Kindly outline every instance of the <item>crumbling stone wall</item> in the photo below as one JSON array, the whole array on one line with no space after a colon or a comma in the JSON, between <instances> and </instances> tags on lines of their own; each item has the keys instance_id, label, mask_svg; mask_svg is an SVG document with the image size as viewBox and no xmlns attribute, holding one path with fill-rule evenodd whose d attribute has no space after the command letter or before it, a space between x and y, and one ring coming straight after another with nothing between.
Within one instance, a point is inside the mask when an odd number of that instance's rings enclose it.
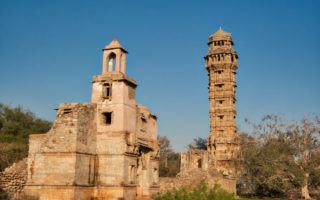
<instances>
[{"instance_id":1,"label":"crumbling stone wall","mask_svg":"<svg viewBox=\"0 0 320 200\"><path fill-rule=\"evenodd\" d=\"M180 153L180 174L183 174L188 171L197 169L200 170L207 170L209 166L209 162L208 153L206 150L192 149L194 150L189 150L188 152L184 152Z\"/></svg>"},{"instance_id":2,"label":"crumbling stone wall","mask_svg":"<svg viewBox=\"0 0 320 200\"><path fill-rule=\"evenodd\" d=\"M3 172L0 172L0 187L5 191L11 196L15 196L15 194L20 193L25 185L27 180L27 158L26 158L22 160L5 169Z\"/></svg>"},{"instance_id":3,"label":"crumbling stone wall","mask_svg":"<svg viewBox=\"0 0 320 200\"><path fill-rule=\"evenodd\" d=\"M178 174L178 176L176 177L160 177L160 192L164 192L172 190L181 188L183 187L192 188L196 187L203 181L207 183L212 186L216 185L216 184L221 186L223 188L228 191L232 191L236 183L236 179L225 177L219 173L215 170L210 170L212 171L207 170L197 169L191 169L193 170L186 171L182 174Z\"/></svg>"}]
</instances>

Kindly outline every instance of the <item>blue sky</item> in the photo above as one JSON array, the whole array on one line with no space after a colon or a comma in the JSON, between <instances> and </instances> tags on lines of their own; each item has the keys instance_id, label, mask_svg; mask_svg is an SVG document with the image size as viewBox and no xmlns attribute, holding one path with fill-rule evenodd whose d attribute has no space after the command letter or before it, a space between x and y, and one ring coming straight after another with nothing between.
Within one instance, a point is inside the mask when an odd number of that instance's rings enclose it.
<instances>
[{"instance_id":1,"label":"blue sky","mask_svg":"<svg viewBox=\"0 0 320 200\"><path fill-rule=\"evenodd\" d=\"M232 0L226 1L100 1L79 0L75 1L36 1L0 0L0 102L12 105L20 105L35 112L37 116L51 120L55 118L54 109L62 102L90 102L92 76L101 73L102 48L116 36L129 53L127 60L127 74L138 82L137 98L138 102L147 105L159 118L159 134L169 136L175 149L182 150L197 136L206 137L209 132L207 77L203 57L206 53L208 36L217 30L219 26L232 33L239 59L237 98L238 124L241 129L246 130L245 117L257 122L264 114L281 114L291 120L298 119L310 113L320 114L320 49L320 1L281 0L241 1Z\"/></svg>"}]
</instances>

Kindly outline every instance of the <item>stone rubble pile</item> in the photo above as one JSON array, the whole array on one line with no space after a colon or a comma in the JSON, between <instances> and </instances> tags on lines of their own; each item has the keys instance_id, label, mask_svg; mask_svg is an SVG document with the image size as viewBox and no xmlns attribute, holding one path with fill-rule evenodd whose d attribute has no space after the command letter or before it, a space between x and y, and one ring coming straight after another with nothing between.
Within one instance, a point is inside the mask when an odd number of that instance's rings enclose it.
<instances>
[{"instance_id":1,"label":"stone rubble pile","mask_svg":"<svg viewBox=\"0 0 320 200\"><path fill-rule=\"evenodd\" d=\"M27 158L26 158L22 160L5 169L3 172L0 172L0 187L4 190L9 194L12 195L21 192L26 183L27 177Z\"/></svg>"},{"instance_id":2,"label":"stone rubble pile","mask_svg":"<svg viewBox=\"0 0 320 200\"><path fill-rule=\"evenodd\" d=\"M191 170L187 173L186 174L185 172L183 176L171 177L160 177L160 193L163 192L171 190L178 189L184 187L196 187L202 182L200 181L204 181L208 182L208 178L210 177L208 173L208 171L200 170Z\"/></svg>"}]
</instances>

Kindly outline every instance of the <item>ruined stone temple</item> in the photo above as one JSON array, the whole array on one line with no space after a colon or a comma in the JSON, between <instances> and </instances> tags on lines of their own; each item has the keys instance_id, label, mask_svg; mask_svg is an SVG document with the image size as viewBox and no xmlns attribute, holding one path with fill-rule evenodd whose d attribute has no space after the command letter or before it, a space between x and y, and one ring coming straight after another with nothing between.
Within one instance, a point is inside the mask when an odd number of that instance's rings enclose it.
<instances>
[{"instance_id":1,"label":"ruined stone temple","mask_svg":"<svg viewBox=\"0 0 320 200\"><path fill-rule=\"evenodd\" d=\"M238 65L237 62L238 57L236 52L233 48L233 41L230 33L226 32L220 28L219 30L209 37L208 47L208 51L205 57L206 64L206 68L208 72L209 82L209 95L210 107L209 111L210 115L210 133L207 139L207 150L191 150L185 153L181 153L181 166L180 175L185 176L195 171L205 171L209 182L221 184L226 189L231 192L236 192L236 177L237 173L236 166L239 147L239 140L237 132L236 119L236 80L235 78Z\"/></svg>"},{"instance_id":2,"label":"ruined stone temple","mask_svg":"<svg viewBox=\"0 0 320 200\"><path fill-rule=\"evenodd\" d=\"M24 190L27 194L37 196L42 200L79 200L122 199L129 200L152 197L159 189L158 178L159 147L157 139L157 117L144 106L136 103L135 94L137 85L136 81L126 75L126 56L127 52L115 38L111 43L103 49L102 70L101 75L94 76L92 82L92 97L90 103L61 103L57 110L57 115L52 127L46 134L35 134L30 136L27 174L28 172L27 182Z\"/></svg>"}]
</instances>

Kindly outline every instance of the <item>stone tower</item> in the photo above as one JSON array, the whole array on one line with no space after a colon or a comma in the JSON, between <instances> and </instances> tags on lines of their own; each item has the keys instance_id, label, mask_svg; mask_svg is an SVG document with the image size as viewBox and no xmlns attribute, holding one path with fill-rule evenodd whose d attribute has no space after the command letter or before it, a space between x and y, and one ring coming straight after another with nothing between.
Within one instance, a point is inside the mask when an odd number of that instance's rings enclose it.
<instances>
[{"instance_id":1,"label":"stone tower","mask_svg":"<svg viewBox=\"0 0 320 200\"><path fill-rule=\"evenodd\" d=\"M60 199L69 200L108 199L112 200L121 199L133 200L150 198L157 193L159 186L158 182L159 148L157 137L157 117L144 106L137 103L135 99L136 81L126 75L126 56L127 52L115 38L111 43L103 49L102 74L93 77L91 102L82 104L78 103L62 103L57 110L57 117L48 133L31 135L29 140L28 175L25 192L41 199L53 200Z\"/></svg>"},{"instance_id":2,"label":"stone tower","mask_svg":"<svg viewBox=\"0 0 320 200\"><path fill-rule=\"evenodd\" d=\"M207 54L205 58L206 62L206 68L208 72L209 80L210 122L210 134L208 138L208 147L209 157L213 158L215 168L226 176L234 177L236 174L235 164L239 147L236 120L236 80L235 78L238 65L237 62L238 57L236 52L233 48L233 41L230 33L226 32L220 28L219 30L209 37L208 47L209 46Z\"/></svg>"},{"instance_id":3,"label":"stone tower","mask_svg":"<svg viewBox=\"0 0 320 200\"><path fill-rule=\"evenodd\" d=\"M181 153L180 176L186 179L203 179L211 185L219 184L229 192L236 193L237 164L239 147L236 123L236 98L235 94L236 90L236 82L235 78L237 67L237 54L233 48L233 41L230 33L224 31L220 28L219 30L209 37L209 46L207 54L205 57L206 64L206 68L208 72L209 80L210 122L210 133L207 139L207 149L189 149L189 151Z\"/></svg>"}]
</instances>

